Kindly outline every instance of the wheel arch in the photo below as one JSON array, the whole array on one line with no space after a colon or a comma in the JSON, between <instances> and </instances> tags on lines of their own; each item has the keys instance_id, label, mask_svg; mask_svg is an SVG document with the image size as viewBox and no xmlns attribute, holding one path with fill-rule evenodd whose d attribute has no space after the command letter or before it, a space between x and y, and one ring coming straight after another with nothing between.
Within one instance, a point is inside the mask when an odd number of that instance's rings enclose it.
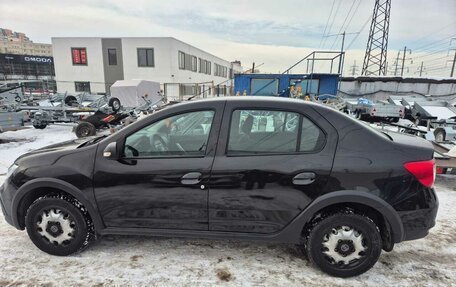
<instances>
[{"instance_id":1,"label":"wheel arch","mask_svg":"<svg viewBox=\"0 0 456 287\"><path fill-rule=\"evenodd\" d=\"M78 188L71 184L59 179L51 178L42 178L29 181L19 188L12 200L12 220L15 227L22 230L25 228L25 218L26 212L31 203L40 197L53 192L67 194L79 201L87 210L92 220L96 231L103 229L104 225L96 207L88 200Z\"/></svg>"},{"instance_id":2,"label":"wheel arch","mask_svg":"<svg viewBox=\"0 0 456 287\"><path fill-rule=\"evenodd\" d=\"M364 206L373 210L382 216L387 224L385 227L391 234L391 244L397 243L403 241L404 231L402 222L397 212L385 201L377 196L367 192L361 191L344 190L329 193L321 196L316 199L301 212L287 227L282 234L285 238L292 239L293 242L301 242L302 232L307 225L312 222L316 215L328 208L339 206Z\"/></svg>"}]
</instances>

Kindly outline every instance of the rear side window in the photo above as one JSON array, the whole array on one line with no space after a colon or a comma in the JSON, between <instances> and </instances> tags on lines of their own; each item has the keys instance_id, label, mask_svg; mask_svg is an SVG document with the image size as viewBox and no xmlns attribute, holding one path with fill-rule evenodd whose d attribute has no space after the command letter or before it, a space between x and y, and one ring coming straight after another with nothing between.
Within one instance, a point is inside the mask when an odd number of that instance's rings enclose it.
<instances>
[{"instance_id":1,"label":"rear side window","mask_svg":"<svg viewBox=\"0 0 456 287\"><path fill-rule=\"evenodd\" d=\"M314 124L309 120L298 113L282 111L260 110L235 110L232 115L227 153L229 155L264 154L305 152L311 152L321 148L324 143L324 133Z\"/></svg>"},{"instance_id":2,"label":"rear side window","mask_svg":"<svg viewBox=\"0 0 456 287\"><path fill-rule=\"evenodd\" d=\"M302 152L314 152L318 151L322 149L325 143L325 135L322 130L306 117L302 116L302 122L300 142L299 151Z\"/></svg>"}]
</instances>

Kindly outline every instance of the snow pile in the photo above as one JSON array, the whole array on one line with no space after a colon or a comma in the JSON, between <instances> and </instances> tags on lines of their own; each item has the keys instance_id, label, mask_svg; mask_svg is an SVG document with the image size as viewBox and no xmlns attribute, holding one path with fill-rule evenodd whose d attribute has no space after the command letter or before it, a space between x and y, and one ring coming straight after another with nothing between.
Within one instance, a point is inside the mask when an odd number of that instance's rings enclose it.
<instances>
[{"instance_id":1,"label":"snow pile","mask_svg":"<svg viewBox=\"0 0 456 287\"><path fill-rule=\"evenodd\" d=\"M0 134L0 176L6 174L8 168L14 161L19 156L30 151L53 144L69 140L76 139L76 135L72 131L73 124L56 124L48 126L42 130L31 127L16 131L11 131Z\"/></svg>"}]
</instances>

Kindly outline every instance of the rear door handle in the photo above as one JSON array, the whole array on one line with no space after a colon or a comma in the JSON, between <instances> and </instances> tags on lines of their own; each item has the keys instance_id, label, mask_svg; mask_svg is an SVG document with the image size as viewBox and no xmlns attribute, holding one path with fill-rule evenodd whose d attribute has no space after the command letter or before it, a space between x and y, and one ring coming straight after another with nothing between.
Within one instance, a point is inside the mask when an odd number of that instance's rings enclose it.
<instances>
[{"instance_id":1,"label":"rear door handle","mask_svg":"<svg viewBox=\"0 0 456 287\"><path fill-rule=\"evenodd\" d=\"M311 172L307 172L303 173L300 173L295 176L292 180L292 183L296 185L306 185L310 184L314 182L316 177L315 173Z\"/></svg>"},{"instance_id":2,"label":"rear door handle","mask_svg":"<svg viewBox=\"0 0 456 287\"><path fill-rule=\"evenodd\" d=\"M192 172L185 174L181 179L181 183L185 185L194 185L200 183L202 179L202 173L198 172Z\"/></svg>"}]
</instances>

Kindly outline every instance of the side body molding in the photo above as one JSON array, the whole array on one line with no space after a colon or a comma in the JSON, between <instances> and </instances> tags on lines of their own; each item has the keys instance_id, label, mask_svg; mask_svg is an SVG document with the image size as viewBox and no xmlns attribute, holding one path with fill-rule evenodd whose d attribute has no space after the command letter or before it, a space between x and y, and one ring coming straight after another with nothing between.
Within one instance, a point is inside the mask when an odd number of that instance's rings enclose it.
<instances>
[{"instance_id":1,"label":"side body molding","mask_svg":"<svg viewBox=\"0 0 456 287\"><path fill-rule=\"evenodd\" d=\"M37 178L39 179L34 179L27 182L19 188L13 198L12 205L12 218L14 226L19 229L24 229L24 227L21 223L19 216L18 208L20 205L21 201L27 194L35 189L40 188L53 188L61 190L71 195L85 206L91 217L96 231L101 230L105 228L104 224L100 216L96 206L95 206L85 197L83 192L73 185L65 181L54 178Z\"/></svg>"}]
</instances>

